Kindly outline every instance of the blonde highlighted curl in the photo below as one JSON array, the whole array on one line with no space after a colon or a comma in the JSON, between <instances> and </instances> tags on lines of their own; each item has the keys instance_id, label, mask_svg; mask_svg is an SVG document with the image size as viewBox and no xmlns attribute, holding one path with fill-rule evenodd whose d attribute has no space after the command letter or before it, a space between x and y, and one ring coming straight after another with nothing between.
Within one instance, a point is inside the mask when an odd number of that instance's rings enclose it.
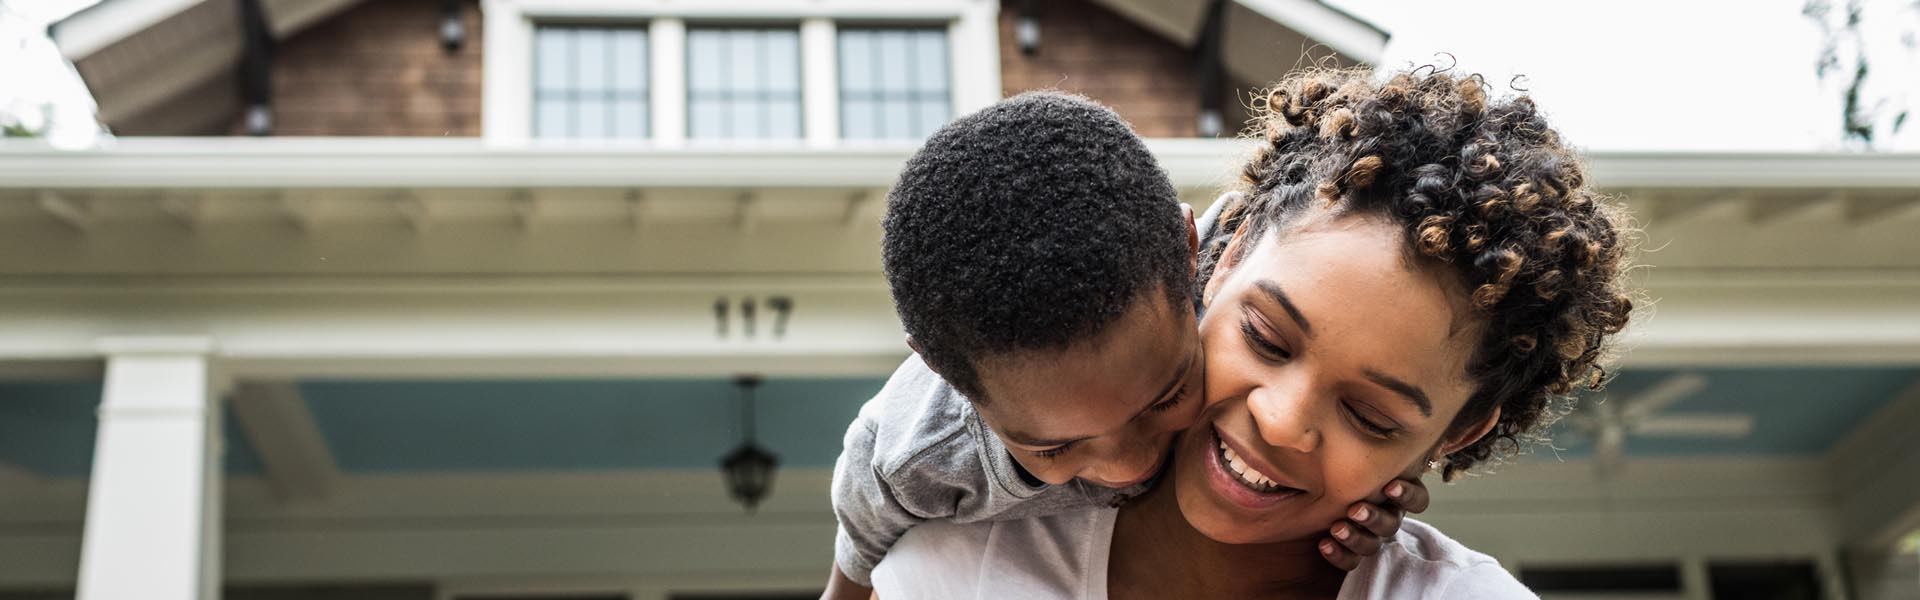
<instances>
[{"instance_id":1,"label":"blonde highlighted curl","mask_svg":"<svg viewBox=\"0 0 1920 600\"><path fill-rule=\"evenodd\" d=\"M1477 389L1451 426L1456 431L1483 422L1496 406L1501 412L1490 434L1446 458L1442 476L1448 480L1481 462L1516 453L1571 407L1575 389L1599 387L1611 338L1626 326L1633 304L1623 279L1635 233L1619 206L1590 187L1584 162L1558 135L1528 96L1492 99L1483 78L1425 66L1379 80L1368 70L1315 70L1293 74L1256 100L1248 134L1261 143L1242 171L1240 202L1225 208L1204 250L1202 282L1236 231L1255 241L1312 207L1388 218L1403 227L1411 254L1438 262L1455 273L1486 325L1467 370Z\"/></svg>"}]
</instances>

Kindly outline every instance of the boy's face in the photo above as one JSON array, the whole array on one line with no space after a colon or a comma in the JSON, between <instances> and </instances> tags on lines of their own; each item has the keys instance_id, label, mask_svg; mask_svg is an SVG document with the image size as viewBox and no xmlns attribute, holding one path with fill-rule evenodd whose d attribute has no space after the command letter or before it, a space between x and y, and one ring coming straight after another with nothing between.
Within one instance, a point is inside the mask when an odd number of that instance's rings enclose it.
<instances>
[{"instance_id":1,"label":"boy's face","mask_svg":"<svg viewBox=\"0 0 1920 600\"><path fill-rule=\"evenodd\" d=\"M1141 483L1159 472L1175 436L1197 420L1203 400L1204 360L1192 309L1169 302L1163 289L1145 291L1122 317L1093 339L1061 351L1023 352L981 360L975 367L987 402L975 404L981 416L1007 446L1015 460L1031 474L1050 484L1063 484L1077 477L1100 486L1119 488Z\"/></svg>"}]
</instances>

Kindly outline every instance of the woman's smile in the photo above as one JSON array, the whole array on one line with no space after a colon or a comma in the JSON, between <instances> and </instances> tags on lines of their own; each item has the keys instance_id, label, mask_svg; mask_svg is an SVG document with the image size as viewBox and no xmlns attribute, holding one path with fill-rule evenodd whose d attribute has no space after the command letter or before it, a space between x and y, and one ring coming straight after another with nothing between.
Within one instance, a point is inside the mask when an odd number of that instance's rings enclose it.
<instances>
[{"instance_id":1,"label":"woman's smile","mask_svg":"<svg viewBox=\"0 0 1920 600\"><path fill-rule=\"evenodd\" d=\"M1206 426L1204 443L1194 443L1193 447L1204 454L1210 488L1220 497L1247 510L1269 510L1284 502L1305 497L1308 493L1291 478L1268 465L1252 463L1247 457L1252 455L1235 447L1246 448L1242 443L1228 440L1216 427Z\"/></svg>"}]
</instances>

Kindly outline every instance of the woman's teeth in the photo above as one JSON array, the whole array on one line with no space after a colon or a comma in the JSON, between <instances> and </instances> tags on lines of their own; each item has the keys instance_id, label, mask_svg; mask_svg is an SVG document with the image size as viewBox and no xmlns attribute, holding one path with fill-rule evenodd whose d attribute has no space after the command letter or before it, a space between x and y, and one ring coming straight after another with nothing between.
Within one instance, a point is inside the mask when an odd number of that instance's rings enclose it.
<instances>
[{"instance_id":1,"label":"woman's teeth","mask_svg":"<svg viewBox=\"0 0 1920 600\"><path fill-rule=\"evenodd\" d=\"M1248 466L1246 462L1222 440L1219 444L1222 461L1239 482L1256 491L1267 493L1276 492L1290 488L1280 485Z\"/></svg>"}]
</instances>

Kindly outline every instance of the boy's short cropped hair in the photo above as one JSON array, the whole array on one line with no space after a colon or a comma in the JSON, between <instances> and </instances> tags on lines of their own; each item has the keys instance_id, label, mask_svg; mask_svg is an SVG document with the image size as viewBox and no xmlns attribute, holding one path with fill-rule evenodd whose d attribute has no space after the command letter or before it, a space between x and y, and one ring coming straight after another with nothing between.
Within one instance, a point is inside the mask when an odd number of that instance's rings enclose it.
<instances>
[{"instance_id":1,"label":"boy's short cropped hair","mask_svg":"<svg viewBox=\"0 0 1920 600\"><path fill-rule=\"evenodd\" d=\"M975 367L982 358L1020 351L1060 349L1095 336L1153 290L1165 293L1172 307L1185 312L1192 306L1192 253L1175 189L1143 142L1115 112L1086 98L1057 92L1025 93L951 122L934 133L905 166L889 196L884 224L883 261L897 312L927 364L975 402L985 402Z\"/></svg>"}]
</instances>

